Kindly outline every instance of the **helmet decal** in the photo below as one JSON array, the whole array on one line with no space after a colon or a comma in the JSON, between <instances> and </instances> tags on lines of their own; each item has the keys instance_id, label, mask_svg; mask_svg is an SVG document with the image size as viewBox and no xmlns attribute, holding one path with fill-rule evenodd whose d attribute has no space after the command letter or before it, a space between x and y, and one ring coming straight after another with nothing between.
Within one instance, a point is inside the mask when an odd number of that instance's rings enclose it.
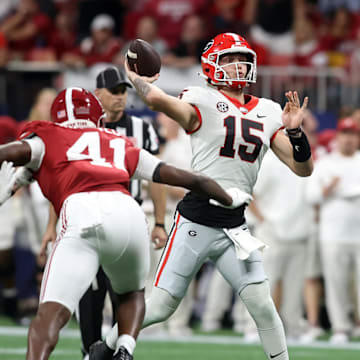
<instances>
[{"instance_id":1,"label":"helmet decal","mask_svg":"<svg viewBox=\"0 0 360 360\"><path fill-rule=\"evenodd\" d=\"M203 52L204 54L214 43L214 39L210 40L205 46Z\"/></svg>"},{"instance_id":2,"label":"helmet decal","mask_svg":"<svg viewBox=\"0 0 360 360\"><path fill-rule=\"evenodd\" d=\"M89 91L79 87L70 87L61 91L54 100L51 109L51 118L53 122L66 126L75 127L98 127L105 114L101 104L97 97Z\"/></svg>"}]
</instances>

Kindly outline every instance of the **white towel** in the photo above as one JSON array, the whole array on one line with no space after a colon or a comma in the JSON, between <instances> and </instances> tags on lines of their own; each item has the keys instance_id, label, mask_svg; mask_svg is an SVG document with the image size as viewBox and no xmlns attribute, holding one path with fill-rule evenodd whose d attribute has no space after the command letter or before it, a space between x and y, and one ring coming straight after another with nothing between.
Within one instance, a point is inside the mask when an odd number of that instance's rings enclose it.
<instances>
[{"instance_id":1,"label":"white towel","mask_svg":"<svg viewBox=\"0 0 360 360\"><path fill-rule=\"evenodd\" d=\"M231 239L234 244L236 253L236 257L241 260L246 260L250 255L254 251L258 249L261 251L263 251L269 247L269 246L262 242L262 241L251 235L249 231L243 229L243 225L235 228L228 229L226 228L223 229L226 235Z\"/></svg>"}]
</instances>

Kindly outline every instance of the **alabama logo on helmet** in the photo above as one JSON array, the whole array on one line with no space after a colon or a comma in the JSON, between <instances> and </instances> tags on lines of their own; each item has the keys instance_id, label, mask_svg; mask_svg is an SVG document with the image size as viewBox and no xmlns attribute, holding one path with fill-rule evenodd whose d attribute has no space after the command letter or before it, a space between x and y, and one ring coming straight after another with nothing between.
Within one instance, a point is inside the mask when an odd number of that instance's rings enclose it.
<instances>
[{"instance_id":1,"label":"alabama logo on helmet","mask_svg":"<svg viewBox=\"0 0 360 360\"><path fill-rule=\"evenodd\" d=\"M203 74L201 74L208 82L210 84L216 86L225 86L233 88L244 88L248 83L252 83L256 82L256 69L257 57L255 52L244 38L237 34L233 33L223 33L218 35L208 43L205 47L201 58L201 62ZM220 64L220 59L226 54L241 54L245 59L226 64ZM235 77L230 77L227 71L227 67L234 66L236 75ZM243 76L240 71L240 65L246 65L246 72Z\"/></svg>"}]
</instances>

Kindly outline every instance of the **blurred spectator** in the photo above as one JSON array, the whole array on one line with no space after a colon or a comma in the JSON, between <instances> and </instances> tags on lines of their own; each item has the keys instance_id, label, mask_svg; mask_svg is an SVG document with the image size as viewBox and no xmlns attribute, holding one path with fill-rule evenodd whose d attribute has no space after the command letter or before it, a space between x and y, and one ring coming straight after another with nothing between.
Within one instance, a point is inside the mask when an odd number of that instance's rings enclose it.
<instances>
[{"instance_id":1,"label":"blurred spectator","mask_svg":"<svg viewBox=\"0 0 360 360\"><path fill-rule=\"evenodd\" d=\"M36 97L33 105L31 109L29 114L28 121L51 121L50 110L52 103L55 98L57 94L56 90L52 88L44 88L39 91Z\"/></svg>"},{"instance_id":2,"label":"blurred spectator","mask_svg":"<svg viewBox=\"0 0 360 360\"><path fill-rule=\"evenodd\" d=\"M353 44L353 50L349 57L349 62L348 64L351 76L349 78L349 83L354 86L356 86L360 84L360 27L356 32Z\"/></svg>"},{"instance_id":3,"label":"blurred spectator","mask_svg":"<svg viewBox=\"0 0 360 360\"><path fill-rule=\"evenodd\" d=\"M360 214L358 210L360 205L360 168L359 137L360 128L356 121L351 118L346 118L338 121L336 137L336 150L320 159L311 178L309 179L308 198L311 203L320 206L319 234L325 284L327 309L333 332L330 341L334 343L345 343L349 341L354 322L350 317L355 309L359 310L359 306L353 306L350 286L351 280L354 275L358 293L360 281L360 245L358 235L360 231Z\"/></svg>"},{"instance_id":4,"label":"blurred spectator","mask_svg":"<svg viewBox=\"0 0 360 360\"><path fill-rule=\"evenodd\" d=\"M74 50L77 46L76 41L76 19L74 13L70 12L60 11L56 16L54 25L54 29L50 35L49 43L55 53L57 60L61 61L63 55Z\"/></svg>"},{"instance_id":5,"label":"blurred spectator","mask_svg":"<svg viewBox=\"0 0 360 360\"><path fill-rule=\"evenodd\" d=\"M168 42L169 47L175 47L180 39L179 39L183 23L188 16L196 14L204 14L207 10L207 0L149 0L145 5L144 10L144 14L152 16L155 20L159 27L159 35Z\"/></svg>"},{"instance_id":6,"label":"blurred spectator","mask_svg":"<svg viewBox=\"0 0 360 360\"><path fill-rule=\"evenodd\" d=\"M323 153L328 153L332 152L335 148L335 144L336 130L334 129L325 129L318 134L318 139L317 139L319 147L324 149Z\"/></svg>"},{"instance_id":7,"label":"blurred spectator","mask_svg":"<svg viewBox=\"0 0 360 360\"><path fill-rule=\"evenodd\" d=\"M159 37L158 32L158 26L153 18L145 15L146 16L141 17L137 23L134 39L141 39L146 41L152 45L161 57L165 54L168 49L167 44L163 39ZM123 47L120 53L114 60L114 64L123 65L125 59L125 55L129 47L130 43L133 39L129 40Z\"/></svg>"},{"instance_id":8,"label":"blurred spectator","mask_svg":"<svg viewBox=\"0 0 360 360\"><path fill-rule=\"evenodd\" d=\"M319 38L321 49L328 52L330 66L335 66L344 67L347 63L347 57L354 47L354 40L356 39L357 31L359 27L358 19L345 8L338 8L333 14L328 25L327 33Z\"/></svg>"},{"instance_id":9,"label":"blurred spectator","mask_svg":"<svg viewBox=\"0 0 360 360\"><path fill-rule=\"evenodd\" d=\"M285 55L292 55L294 52L294 39L292 31L291 32L295 17L295 11L298 7L298 3L302 0L253 0L253 6L255 6L257 10L256 19L256 24L251 27L250 34L253 42L261 45L267 48L270 53Z\"/></svg>"},{"instance_id":10,"label":"blurred spectator","mask_svg":"<svg viewBox=\"0 0 360 360\"><path fill-rule=\"evenodd\" d=\"M78 49L72 53L68 53L64 55L62 60L67 66L78 67L90 66L99 63L112 63L114 57L118 54L122 47L122 43L119 39L115 37L113 32L115 23L112 17L106 14L98 14L93 20L90 27L91 31L91 37L85 38L81 43Z\"/></svg>"},{"instance_id":11,"label":"blurred spectator","mask_svg":"<svg viewBox=\"0 0 360 360\"><path fill-rule=\"evenodd\" d=\"M318 3L319 8L322 12L327 13L328 13L337 9L341 7L347 9L352 12L356 12L360 11L360 2L357 0L319 0Z\"/></svg>"},{"instance_id":12,"label":"blurred spectator","mask_svg":"<svg viewBox=\"0 0 360 360\"><path fill-rule=\"evenodd\" d=\"M185 19L181 32L179 44L162 57L162 63L165 65L181 68L188 67L200 63L203 50L208 41L205 25L203 20L200 16L192 15Z\"/></svg>"},{"instance_id":13,"label":"blurred spectator","mask_svg":"<svg viewBox=\"0 0 360 360\"><path fill-rule=\"evenodd\" d=\"M360 108L356 108L352 113L351 116L358 124L360 128Z\"/></svg>"},{"instance_id":14,"label":"blurred spectator","mask_svg":"<svg viewBox=\"0 0 360 360\"><path fill-rule=\"evenodd\" d=\"M154 18L147 16L143 16L137 24L136 31L136 37L144 40L151 44L161 56L166 52L167 48L167 44L163 39L159 37L158 32L158 26Z\"/></svg>"},{"instance_id":15,"label":"blurred spectator","mask_svg":"<svg viewBox=\"0 0 360 360\"><path fill-rule=\"evenodd\" d=\"M212 4L209 10L209 25L211 26L210 37L216 36L217 34L225 32L232 32L240 34L242 36L246 37L249 26L253 24L255 12L254 2L251 0L212 0Z\"/></svg>"},{"instance_id":16,"label":"blurred spectator","mask_svg":"<svg viewBox=\"0 0 360 360\"><path fill-rule=\"evenodd\" d=\"M26 53L35 47L44 46L47 44L48 35L51 33L51 21L49 17L40 11L38 0L20 0L18 5L14 11L4 19L0 25L0 31L3 32L9 43L9 48L11 51L11 58L18 58L22 59L26 57Z\"/></svg>"},{"instance_id":17,"label":"blurred spectator","mask_svg":"<svg viewBox=\"0 0 360 360\"><path fill-rule=\"evenodd\" d=\"M0 68L4 67L7 64L9 55L8 52L8 48L7 41L3 33L0 32Z\"/></svg>"},{"instance_id":18,"label":"blurred spectator","mask_svg":"<svg viewBox=\"0 0 360 360\"><path fill-rule=\"evenodd\" d=\"M20 0L2 0L0 3L0 22L14 9L19 1Z\"/></svg>"},{"instance_id":19,"label":"blurred spectator","mask_svg":"<svg viewBox=\"0 0 360 360\"><path fill-rule=\"evenodd\" d=\"M0 296L2 299L3 314L17 321L18 317L18 293L15 281L15 271L14 244L16 227L18 222L16 201L12 198L0 207L0 289ZM6 116L0 116L0 144L4 144L16 139L17 129L16 121L10 117Z\"/></svg>"},{"instance_id":20,"label":"blurred spectator","mask_svg":"<svg viewBox=\"0 0 360 360\"><path fill-rule=\"evenodd\" d=\"M19 131L18 135L22 134L22 129L24 125L27 121L51 121L50 115L50 111L51 105L53 101L57 94L56 90L52 88L42 88L38 93L35 98L34 102L29 112L28 118L24 121L18 124Z\"/></svg>"},{"instance_id":21,"label":"blurred spectator","mask_svg":"<svg viewBox=\"0 0 360 360\"><path fill-rule=\"evenodd\" d=\"M125 3L130 1L128 0L77 0L76 10L78 15L77 18L77 30L79 37L80 41L87 37L89 33L89 28L94 18L100 14L105 14L113 17L114 25L113 29L113 33L117 36L122 36L123 18L126 14L129 5ZM132 2L136 2L138 0L132 0Z\"/></svg>"},{"instance_id":22,"label":"blurred spectator","mask_svg":"<svg viewBox=\"0 0 360 360\"><path fill-rule=\"evenodd\" d=\"M318 206L316 206L311 209L312 214L311 225L309 229L309 235L306 248L306 258L304 266L304 274L305 278L304 287L304 302L307 321L307 326L305 330L301 335L299 340L303 343L310 343L314 341L319 337L325 333L320 323L320 309L323 298L322 271L319 245L318 222L319 221ZM318 137L317 135L318 121L311 112L307 110L304 117L303 128L308 138L314 160L316 161L327 152L324 149L318 146Z\"/></svg>"},{"instance_id":23,"label":"blurred spectator","mask_svg":"<svg viewBox=\"0 0 360 360\"><path fill-rule=\"evenodd\" d=\"M15 140L17 136L18 130L18 123L12 117L8 116L0 116L0 144L4 144Z\"/></svg>"},{"instance_id":24,"label":"blurred spectator","mask_svg":"<svg viewBox=\"0 0 360 360\"><path fill-rule=\"evenodd\" d=\"M325 52L321 51L320 44L314 27L312 22L308 18L304 17L299 17L295 22L294 27L295 45L295 49L294 64L300 66L326 66L328 61L327 56Z\"/></svg>"}]
</instances>

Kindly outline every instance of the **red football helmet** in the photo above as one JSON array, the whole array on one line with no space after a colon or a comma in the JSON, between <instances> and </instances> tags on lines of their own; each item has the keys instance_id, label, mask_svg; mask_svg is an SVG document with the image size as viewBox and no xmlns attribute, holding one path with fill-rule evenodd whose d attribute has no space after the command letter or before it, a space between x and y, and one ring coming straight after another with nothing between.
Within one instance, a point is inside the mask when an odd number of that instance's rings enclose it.
<instances>
[{"instance_id":1,"label":"red football helmet","mask_svg":"<svg viewBox=\"0 0 360 360\"><path fill-rule=\"evenodd\" d=\"M218 86L226 86L234 88L241 88L245 87L247 83L252 83L256 82L256 68L257 58L256 54L245 39L237 34L233 33L223 33L218 35L205 46L201 59L201 63L204 76L210 84ZM219 64L219 60L222 55L232 53L240 53L246 55L246 61L235 62L221 66ZM224 66L225 67L231 65L235 65L237 74L236 78L229 78ZM238 70L238 64L246 64L247 68L247 72L245 76L241 77Z\"/></svg>"},{"instance_id":2,"label":"red football helmet","mask_svg":"<svg viewBox=\"0 0 360 360\"><path fill-rule=\"evenodd\" d=\"M90 92L82 88L76 87L71 87L63 90L59 93L53 102L51 109L51 118L54 123L59 123L65 126L74 127L92 127L94 123L95 127L101 126L101 121L105 116L104 110L97 97Z\"/></svg>"}]
</instances>

